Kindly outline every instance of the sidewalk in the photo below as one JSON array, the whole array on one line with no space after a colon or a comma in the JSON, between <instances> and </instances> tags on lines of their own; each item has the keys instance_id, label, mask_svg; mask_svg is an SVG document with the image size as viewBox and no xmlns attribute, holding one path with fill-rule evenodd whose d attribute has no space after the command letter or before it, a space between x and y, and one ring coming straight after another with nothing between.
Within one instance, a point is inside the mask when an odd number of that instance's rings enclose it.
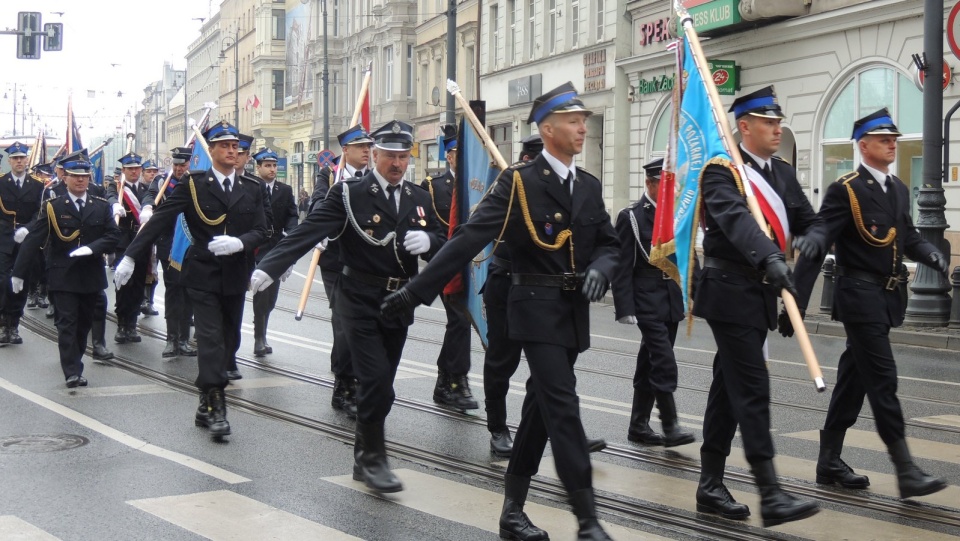
<instances>
[{"instance_id":1,"label":"sidewalk","mask_svg":"<svg viewBox=\"0 0 960 541\"><path fill-rule=\"evenodd\" d=\"M890 343L960 351L960 329L950 329L946 327L919 327L906 324L890 331ZM846 336L842 324L831 319L829 311L824 312L820 310L820 303L824 279L821 273L811 295L805 322L808 333L843 337Z\"/></svg>"}]
</instances>

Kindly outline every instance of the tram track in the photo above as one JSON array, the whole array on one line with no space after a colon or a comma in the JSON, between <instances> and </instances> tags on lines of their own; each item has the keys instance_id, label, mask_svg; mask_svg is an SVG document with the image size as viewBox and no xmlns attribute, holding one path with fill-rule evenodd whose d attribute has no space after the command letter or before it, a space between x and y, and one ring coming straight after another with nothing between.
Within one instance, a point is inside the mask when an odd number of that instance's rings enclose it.
<instances>
[{"instance_id":1,"label":"tram track","mask_svg":"<svg viewBox=\"0 0 960 541\"><path fill-rule=\"evenodd\" d=\"M928 505L921 506L876 494L861 494L825 488L804 481L783 479L781 485L791 493L863 511L874 511L887 517L917 521L926 524L960 528L960 509ZM729 526L730 522L711 518L690 518L690 513L659 507L653 512L647 503L627 502L611 496L597 495L598 506L614 515L640 523L662 527L666 513L667 523L682 529L685 535L691 535L690 529L698 536L714 539L756 539L750 531L746 537L731 537L725 528L719 536L713 528ZM390 440L390 453L419 464L445 469L495 482L502 482L502 471L489 464L479 464ZM346 443L353 442L353 429L311 418L238 397L227 392L230 403L245 410L315 430ZM699 462L683 457L666 455L656 451L608 444L605 454L631 460L644 465L693 474L699 473ZM237 355L238 363L267 373L318 386L333 388L333 380L308 372ZM190 394L197 393L194 384L190 381L155 370L123 356L105 362ZM397 396L395 405L435 416L485 427L485 418L459 413L432 404ZM537 478L533 487L556 503L564 503L565 492L559 482ZM47 339L56 342L56 331L36 318L24 316L22 324ZM727 479L755 487L753 477L746 472L727 471ZM164 332L141 325L141 332L150 338L165 339Z\"/></svg>"}]
</instances>

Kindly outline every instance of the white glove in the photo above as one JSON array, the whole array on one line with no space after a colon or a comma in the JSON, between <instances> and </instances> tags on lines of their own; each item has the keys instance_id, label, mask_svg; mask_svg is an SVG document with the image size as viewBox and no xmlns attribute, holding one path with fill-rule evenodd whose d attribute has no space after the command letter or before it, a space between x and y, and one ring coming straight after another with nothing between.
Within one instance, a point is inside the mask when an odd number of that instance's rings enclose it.
<instances>
[{"instance_id":1,"label":"white glove","mask_svg":"<svg viewBox=\"0 0 960 541\"><path fill-rule=\"evenodd\" d=\"M13 293L16 294L20 293L23 289L24 283L24 279L13 276L11 278L11 288Z\"/></svg>"},{"instance_id":2,"label":"white glove","mask_svg":"<svg viewBox=\"0 0 960 541\"><path fill-rule=\"evenodd\" d=\"M316 249L322 252L326 250L329 240L329 238L326 238L323 240L315 246Z\"/></svg>"},{"instance_id":3,"label":"white glove","mask_svg":"<svg viewBox=\"0 0 960 541\"><path fill-rule=\"evenodd\" d=\"M93 255L93 251L88 246L84 246L72 251L69 255L69 257L81 257Z\"/></svg>"},{"instance_id":4,"label":"white glove","mask_svg":"<svg viewBox=\"0 0 960 541\"><path fill-rule=\"evenodd\" d=\"M19 227L15 232L13 237L16 243L21 243L25 239L29 232L29 230L25 227Z\"/></svg>"},{"instance_id":5,"label":"white glove","mask_svg":"<svg viewBox=\"0 0 960 541\"><path fill-rule=\"evenodd\" d=\"M293 270L293 266L291 266L285 271L281 277L281 281L284 282L292 275Z\"/></svg>"},{"instance_id":6,"label":"white glove","mask_svg":"<svg viewBox=\"0 0 960 541\"><path fill-rule=\"evenodd\" d=\"M142 226L146 224L153 214L153 206L142 207L140 214L140 225Z\"/></svg>"},{"instance_id":7,"label":"white glove","mask_svg":"<svg viewBox=\"0 0 960 541\"><path fill-rule=\"evenodd\" d=\"M243 250L243 242L238 238L225 235L217 235L208 243L208 250L217 256L222 256L234 254Z\"/></svg>"},{"instance_id":8,"label":"white glove","mask_svg":"<svg viewBox=\"0 0 960 541\"><path fill-rule=\"evenodd\" d=\"M121 203L113 203L113 215L116 217L126 217L126 212Z\"/></svg>"},{"instance_id":9,"label":"white glove","mask_svg":"<svg viewBox=\"0 0 960 541\"><path fill-rule=\"evenodd\" d=\"M124 256L120 263L118 264L114 273L114 282L117 289L119 289L128 282L134 272L135 264L134 260L128 256Z\"/></svg>"},{"instance_id":10,"label":"white glove","mask_svg":"<svg viewBox=\"0 0 960 541\"><path fill-rule=\"evenodd\" d=\"M618 319L617 320L618 323L630 325L635 325L637 322L637 318L633 315L627 315L629 316L624 316Z\"/></svg>"},{"instance_id":11,"label":"white glove","mask_svg":"<svg viewBox=\"0 0 960 541\"><path fill-rule=\"evenodd\" d=\"M414 255L419 255L427 252L430 247L430 240L428 235L426 232L419 230L414 231L408 231L405 236L403 245L405 250Z\"/></svg>"},{"instance_id":12,"label":"white glove","mask_svg":"<svg viewBox=\"0 0 960 541\"><path fill-rule=\"evenodd\" d=\"M257 269L252 274L250 282L250 290L255 293L265 290L273 284L274 280L264 271Z\"/></svg>"}]
</instances>

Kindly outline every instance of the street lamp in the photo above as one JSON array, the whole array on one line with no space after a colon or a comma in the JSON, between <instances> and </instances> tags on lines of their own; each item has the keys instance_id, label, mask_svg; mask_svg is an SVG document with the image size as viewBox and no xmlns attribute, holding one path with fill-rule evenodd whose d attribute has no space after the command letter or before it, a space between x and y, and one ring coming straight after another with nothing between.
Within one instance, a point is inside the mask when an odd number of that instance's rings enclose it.
<instances>
[{"instance_id":1,"label":"street lamp","mask_svg":"<svg viewBox=\"0 0 960 541\"><path fill-rule=\"evenodd\" d=\"M235 89L234 91L235 97L234 117L235 121L235 125L238 130L240 129L239 114L239 68L238 45L239 29L237 26L233 36L227 36L221 40L222 48L219 57L221 61L226 60L225 52L227 48L232 46L234 50ZM232 42L229 44L225 43Z\"/></svg>"},{"instance_id":2,"label":"street lamp","mask_svg":"<svg viewBox=\"0 0 960 541\"><path fill-rule=\"evenodd\" d=\"M16 124L17 110L17 83L13 83L13 94L12 98L13 108L13 137L17 136ZM8 96L5 92L4 99L8 99ZM25 106L25 100L26 98L24 94L23 98Z\"/></svg>"}]
</instances>

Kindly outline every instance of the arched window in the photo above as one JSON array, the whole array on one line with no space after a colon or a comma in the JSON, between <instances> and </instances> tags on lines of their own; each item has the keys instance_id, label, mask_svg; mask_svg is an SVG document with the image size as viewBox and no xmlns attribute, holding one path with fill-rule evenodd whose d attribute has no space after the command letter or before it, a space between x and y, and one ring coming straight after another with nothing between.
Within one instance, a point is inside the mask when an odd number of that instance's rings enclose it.
<instances>
[{"instance_id":1,"label":"arched window","mask_svg":"<svg viewBox=\"0 0 960 541\"><path fill-rule=\"evenodd\" d=\"M824 122L821 139L822 173L821 184L824 189L841 176L854 170L859 162L856 143L851 140L853 122L883 107L888 108L902 135L899 141L897 159L890 170L911 187L913 195L911 207L915 212L915 197L921 183L922 131L922 94L908 77L897 70L887 67L869 66L852 74L829 106Z\"/></svg>"}]
</instances>

